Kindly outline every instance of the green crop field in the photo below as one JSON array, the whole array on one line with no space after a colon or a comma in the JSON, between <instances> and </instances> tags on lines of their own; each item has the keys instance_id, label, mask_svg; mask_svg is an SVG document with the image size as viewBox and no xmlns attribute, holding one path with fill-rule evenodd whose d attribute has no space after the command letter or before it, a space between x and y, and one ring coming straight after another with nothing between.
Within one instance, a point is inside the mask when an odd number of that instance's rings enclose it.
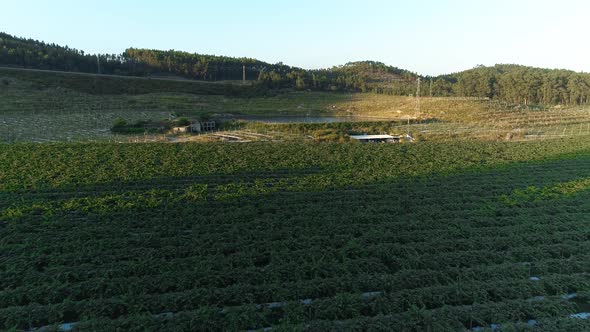
<instances>
[{"instance_id":1,"label":"green crop field","mask_svg":"<svg viewBox=\"0 0 590 332\"><path fill-rule=\"evenodd\" d=\"M495 331L578 331L590 329L588 321L576 318L590 310L590 226L590 139L582 137L529 142L419 142L414 144L262 143L240 144L0 144L0 329L28 330L38 328L90 331L177 331L181 330L224 331L268 330L277 331L392 331Z\"/></svg>"}]
</instances>

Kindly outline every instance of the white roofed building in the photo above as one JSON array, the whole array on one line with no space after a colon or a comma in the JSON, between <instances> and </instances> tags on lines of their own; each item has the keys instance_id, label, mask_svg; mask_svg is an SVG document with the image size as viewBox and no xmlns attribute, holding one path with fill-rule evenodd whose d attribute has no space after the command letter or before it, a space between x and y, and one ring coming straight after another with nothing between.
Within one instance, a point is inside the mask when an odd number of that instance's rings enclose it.
<instances>
[{"instance_id":1,"label":"white roofed building","mask_svg":"<svg viewBox=\"0 0 590 332\"><path fill-rule=\"evenodd\" d=\"M363 143L383 143L381 142L390 143L396 143L400 142L403 137L402 136L380 135L350 135L351 139L359 141Z\"/></svg>"}]
</instances>

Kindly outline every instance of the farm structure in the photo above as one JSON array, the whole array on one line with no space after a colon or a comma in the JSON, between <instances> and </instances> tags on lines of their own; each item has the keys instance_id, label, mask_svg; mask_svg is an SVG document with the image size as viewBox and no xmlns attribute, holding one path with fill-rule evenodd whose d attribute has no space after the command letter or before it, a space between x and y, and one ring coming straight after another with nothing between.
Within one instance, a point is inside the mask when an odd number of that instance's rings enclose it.
<instances>
[{"instance_id":1,"label":"farm structure","mask_svg":"<svg viewBox=\"0 0 590 332\"><path fill-rule=\"evenodd\" d=\"M362 143L398 143L402 141L403 136L381 135L351 135L350 138L354 140L356 140Z\"/></svg>"},{"instance_id":2,"label":"farm structure","mask_svg":"<svg viewBox=\"0 0 590 332\"><path fill-rule=\"evenodd\" d=\"M190 127L192 132L210 131L216 129L216 125L215 121L200 121L196 120L194 121L193 121Z\"/></svg>"},{"instance_id":3,"label":"farm structure","mask_svg":"<svg viewBox=\"0 0 590 332\"><path fill-rule=\"evenodd\" d=\"M198 133L206 131L210 131L215 130L216 126L216 125L215 121L205 121L193 120L191 124L187 126L176 127L172 128L172 132L175 134L190 133Z\"/></svg>"}]
</instances>

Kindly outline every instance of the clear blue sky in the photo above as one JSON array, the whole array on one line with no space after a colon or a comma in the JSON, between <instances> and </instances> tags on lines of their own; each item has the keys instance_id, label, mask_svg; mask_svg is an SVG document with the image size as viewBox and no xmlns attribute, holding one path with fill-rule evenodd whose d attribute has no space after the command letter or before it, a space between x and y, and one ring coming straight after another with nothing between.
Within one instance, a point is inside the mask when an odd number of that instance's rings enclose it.
<instances>
[{"instance_id":1,"label":"clear blue sky","mask_svg":"<svg viewBox=\"0 0 590 332\"><path fill-rule=\"evenodd\" d=\"M429 75L454 72L474 67L479 64L512 63L543 67L590 71L590 44L587 39L590 2L582 0L549 1L545 0L447 0L398 1L372 0L356 1L342 0L251 0L247 1L217 0L97 0L21 0L3 2L0 23L0 31L69 46L93 53L120 53L127 47L172 49L210 54L253 57L273 63L280 62L305 68L322 68L358 60L374 60Z\"/></svg>"}]
</instances>

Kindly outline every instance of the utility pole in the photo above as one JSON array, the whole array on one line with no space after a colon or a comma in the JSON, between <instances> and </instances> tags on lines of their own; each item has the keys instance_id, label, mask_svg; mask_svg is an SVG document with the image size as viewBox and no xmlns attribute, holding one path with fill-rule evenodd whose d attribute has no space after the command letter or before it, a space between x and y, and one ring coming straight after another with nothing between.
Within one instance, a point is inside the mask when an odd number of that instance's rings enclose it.
<instances>
[{"instance_id":1,"label":"utility pole","mask_svg":"<svg viewBox=\"0 0 590 332\"><path fill-rule=\"evenodd\" d=\"M415 108L416 112L416 116L419 114L420 110L420 103L421 85L421 80L419 77L417 80L417 84L416 101L416 106Z\"/></svg>"},{"instance_id":2,"label":"utility pole","mask_svg":"<svg viewBox=\"0 0 590 332\"><path fill-rule=\"evenodd\" d=\"M417 89L415 99L415 119L417 120L419 112L420 112L420 95L421 83L421 79L419 78L418 77L416 81L417 85ZM407 137L411 137L410 133L410 129L411 119L408 115L408 120Z\"/></svg>"},{"instance_id":3,"label":"utility pole","mask_svg":"<svg viewBox=\"0 0 590 332\"><path fill-rule=\"evenodd\" d=\"M433 84L433 80L434 79L430 78L430 95L431 99L433 95L432 92Z\"/></svg>"},{"instance_id":4,"label":"utility pole","mask_svg":"<svg viewBox=\"0 0 590 332\"><path fill-rule=\"evenodd\" d=\"M243 66L243 84L247 83L246 82L246 69L244 64Z\"/></svg>"},{"instance_id":5,"label":"utility pole","mask_svg":"<svg viewBox=\"0 0 590 332\"><path fill-rule=\"evenodd\" d=\"M100 66L100 59L99 54L95 55L97 56L97 72L100 76L101 73Z\"/></svg>"}]
</instances>

